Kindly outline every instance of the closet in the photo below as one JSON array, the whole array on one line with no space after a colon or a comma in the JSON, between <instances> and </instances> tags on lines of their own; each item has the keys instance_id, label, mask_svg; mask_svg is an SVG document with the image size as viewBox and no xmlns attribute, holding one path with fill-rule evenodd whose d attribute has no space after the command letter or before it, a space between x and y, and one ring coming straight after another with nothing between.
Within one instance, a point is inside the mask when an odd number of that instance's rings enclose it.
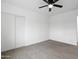
<instances>
[{"instance_id":1,"label":"closet","mask_svg":"<svg viewBox=\"0 0 79 59\"><path fill-rule=\"evenodd\" d=\"M23 46L24 42L23 42L25 34L25 31L24 33L25 29L25 22L24 24L25 20L25 17L24 16L20 16L8 13L6 13L2 12L1 15L1 51L6 51L11 49L15 49L15 48Z\"/></svg>"}]
</instances>

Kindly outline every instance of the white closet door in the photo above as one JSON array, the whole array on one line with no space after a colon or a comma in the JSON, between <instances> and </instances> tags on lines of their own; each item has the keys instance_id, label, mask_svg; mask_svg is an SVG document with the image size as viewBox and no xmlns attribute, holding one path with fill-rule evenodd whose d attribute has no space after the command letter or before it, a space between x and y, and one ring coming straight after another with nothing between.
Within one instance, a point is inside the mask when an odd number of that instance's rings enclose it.
<instances>
[{"instance_id":1,"label":"white closet door","mask_svg":"<svg viewBox=\"0 0 79 59\"><path fill-rule=\"evenodd\" d=\"M5 49L9 50L7 49L11 49L15 48L15 16L10 14L5 15L7 16L6 19L6 35L7 37L6 42L7 48Z\"/></svg>"},{"instance_id":2,"label":"white closet door","mask_svg":"<svg viewBox=\"0 0 79 59\"><path fill-rule=\"evenodd\" d=\"M5 36L6 32L5 30L6 28L6 24L5 20L6 18L6 14L5 13L1 13L1 51L5 51L6 49L5 48L5 44L6 34Z\"/></svg>"},{"instance_id":3,"label":"white closet door","mask_svg":"<svg viewBox=\"0 0 79 59\"><path fill-rule=\"evenodd\" d=\"M3 28L2 32L6 35L1 38L3 38L2 40L3 42L2 43L3 47L2 45L2 50L4 51L12 49L16 48L15 47L15 16L11 14L7 14L5 12L3 16L2 14L2 28L3 26L2 30ZM4 22L4 20L5 20L5 21ZM5 26L4 27L4 25L5 25Z\"/></svg>"},{"instance_id":4,"label":"white closet door","mask_svg":"<svg viewBox=\"0 0 79 59\"><path fill-rule=\"evenodd\" d=\"M25 35L25 18L23 17L17 16L16 19L16 48L17 48L25 45L24 41L25 43L25 37L24 39Z\"/></svg>"}]
</instances>

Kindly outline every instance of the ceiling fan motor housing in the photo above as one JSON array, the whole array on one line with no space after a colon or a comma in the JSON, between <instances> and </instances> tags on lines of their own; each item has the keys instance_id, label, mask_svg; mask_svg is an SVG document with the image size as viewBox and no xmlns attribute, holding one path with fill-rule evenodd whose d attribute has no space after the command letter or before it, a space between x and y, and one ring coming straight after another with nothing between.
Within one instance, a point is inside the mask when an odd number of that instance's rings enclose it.
<instances>
[{"instance_id":1,"label":"ceiling fan motor housing","mask_svg":"<svg viewBox=\"0 0 79 59\"><path fill-rule=\"evenodd\" d=\"M55 2L52 0L48 0L48 4L53 4Z\"/></svg>"}]
</instances>

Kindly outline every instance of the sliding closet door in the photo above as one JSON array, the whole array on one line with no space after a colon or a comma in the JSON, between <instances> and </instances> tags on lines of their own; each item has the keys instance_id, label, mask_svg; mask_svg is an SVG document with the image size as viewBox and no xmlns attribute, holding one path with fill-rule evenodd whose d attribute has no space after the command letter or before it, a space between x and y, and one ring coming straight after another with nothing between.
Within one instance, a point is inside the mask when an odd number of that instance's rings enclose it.
<instances>
[{"instance_id":1,"label":"sliding closet door","mask_svg":"<svg viewBox=\"0 0 79 59\"><path fill-rule=\"evenodd\" d=\"M22 17L19 16L16 16L16 48L17 48L25 45L24 41L25 43L25 37L24 39L25 35L25 17L20 16Z\"/></svg>"},{"instance_id":2,"label":"sliding closet door","mask_svg":"<svg viewBox=\"0 0 79 59\"><path fill-rule=\"evenodd\" d=\"M5 51L6 50L5 47L6 43L5 45L6 33L6 21L5 23L6 18L6 14L5 13L1 13L1 51Z\"/></svg>"},{"instance_id":3,"label":"sliding closet door","mask_svg":"<svg viewBox=\"0 0 79 59\"><path fill-rule=\"evenodd\" d=\"M1 38L2 42L2 51L11 50L9 49L14 49L15 47L15 16L11 14L6 13L2 13L2 32L1 30L2 34L2 40Z\"/></svg>"},{"instance_id":4,"label":"sliding closet door","mask_svg":"<svg viewBox=\"0 0 79 59\"><path fill-rule=\"evenodd\" d=\"M11 49L15 48L15 16L11 14L7 14L6 17L7 15L6 20L6 32L7 40L6 38L7 49Z\"/></svg>"}]
</instances>

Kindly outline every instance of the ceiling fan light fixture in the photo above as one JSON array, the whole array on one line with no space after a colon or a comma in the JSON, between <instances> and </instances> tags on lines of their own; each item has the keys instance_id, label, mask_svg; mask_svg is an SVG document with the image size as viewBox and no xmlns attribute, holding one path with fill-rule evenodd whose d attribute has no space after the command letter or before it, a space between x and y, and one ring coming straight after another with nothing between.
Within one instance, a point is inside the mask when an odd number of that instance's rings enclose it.
<instances>
[{"instance_id":1,"label":"ceiling fan light fixture","mask_svg":"<svg viewBox=\"0 0 79 59\"><path fill-rule=\"evenodd\" d=\"M51 8L54 6L51 4L49 4L48 7Z\"/></svg>"}]
</instances>

